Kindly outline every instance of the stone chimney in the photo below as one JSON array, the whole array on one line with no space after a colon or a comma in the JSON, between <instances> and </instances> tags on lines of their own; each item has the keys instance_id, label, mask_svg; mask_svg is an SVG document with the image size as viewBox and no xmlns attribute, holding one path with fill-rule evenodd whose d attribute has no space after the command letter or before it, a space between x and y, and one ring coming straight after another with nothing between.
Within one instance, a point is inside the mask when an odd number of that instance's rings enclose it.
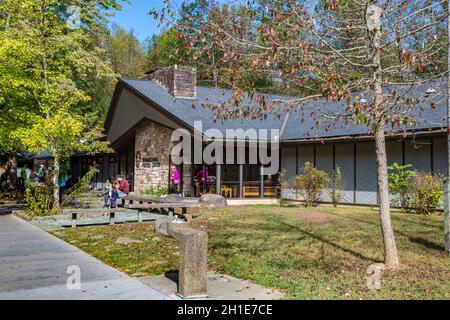
<instances>
[{"instance_id":1,"label":"stone chimney","mask_svg":"<svg viewBox=\"0 0 450 320\"><path fill-rule=\"evenodd\" d=\"M152 80L159 84L167 89L169 93L175 97L184 98L196 98L196 68L186 66L174 65L169 67L160 68L150 71L145 74L144 79Z\"/></svg>"}]
</instances>

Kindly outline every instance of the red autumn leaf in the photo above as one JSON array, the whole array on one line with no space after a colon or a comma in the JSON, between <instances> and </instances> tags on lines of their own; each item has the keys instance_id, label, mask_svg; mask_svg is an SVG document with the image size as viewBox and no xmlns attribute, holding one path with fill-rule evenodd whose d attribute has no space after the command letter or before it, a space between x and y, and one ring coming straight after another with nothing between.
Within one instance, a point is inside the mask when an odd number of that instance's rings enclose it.
<instances>
[{"instance_id":1,"label":"red autumn leaf","mask_svg":"<svg viewBox=\"0 0 450 320\"><path fill-rule=\"evenodd\" d=\"M420 75L423 71L423 64L419 63L417 67L417 70Z\"/></svg>"},{"instance_id":2,"label":"red autumn leaf","mask_svg":"<svg viewBox=\"0 0 450 320\"><path fill-rule=\"evenodd\" d=\"M333 1L326 1L325 6L326 10L327 9L335 10L337 5L336 2L336 0L331 0Z\"/></svg>"},{"instance_id":3,"label":"red autumn leaf","mask_svg":"<svg viewBox=\"0 0 450 320\"><path fill-rule=\"evenodd\" d=\"M405 64L409 65L410 63L411 65L411 55L409 51L406 51L404 54L404 58Z\"/></svg>"}]
</instances>

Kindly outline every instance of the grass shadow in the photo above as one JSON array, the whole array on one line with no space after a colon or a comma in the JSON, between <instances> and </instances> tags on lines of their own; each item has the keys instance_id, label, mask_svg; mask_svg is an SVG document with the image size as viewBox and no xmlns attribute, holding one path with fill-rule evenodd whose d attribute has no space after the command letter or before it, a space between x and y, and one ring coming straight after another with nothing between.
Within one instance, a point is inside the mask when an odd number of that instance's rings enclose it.
<instances>
[{"instance_id":1,"label":"grass shadow","mask_svg":"<svg viewBox=\"0 0 450 320\"><path fill-rule=\"evenodd\" d=\"M284 222L282 222L285 226L298 231L307 236L321 242L331 246L335 248L350 254L360 259L377 263L383 261L366 256L363 254L359 252L353 250L349 248L344 247L330 240L324 238L311 232Z\"/></svg>"},{"instance_id":2,"label":"grass shadow","mask_svg":"<svg viewBox=\"0 0 450 320\"><path fill-rule=\"evenodd\" d=\"M445 250L444 246L442 245L437 244L428 240L418 237L408 237L408 240L411 242L422 245L428 249L431 249L440 251L444 252Z\"/></svg>"},{"instance_id":3,"label":"grass shadow","mask_svg":"<svg viewBox=\"0 0 450 320\"><path fill-rule=\"evenodd\" d=\"M274 245L275 240L273 236L277 234L281 235L289 233L289 229L292 230L292 238L298 240L304 237L311 238L328 245L334 248L350 254L360 259L373 262L380 262L382 261L366 256L361 253L346 247L340 245L330 240L305 229L290 224L278 219L274 219L269 223L262 223L252 224L251 227L256 232L248 232L248 234L257 234L264 230L264 234L271 234L271 245ZM244 244L240 245L228 242L230 237L224 235L224 238L219 241L216 240L212 246L215 249L234 249L238 248L242 250L247 250L251 251L251 248ZM284 237L281 241L287 241ZM264 249L259 246L260 251ZM299 233L303 236L299 238ZM266 251L271 248L265 248Z\"/></svg>"},{"instance_id":4,"label":"grass shadow","mask_svg":"<svg viewBox=\"0 0 450 320\"><path fill-rule=\"evenodd\" d=\"M394 228L394 233L398 234L407 238L411 242L422 245L429 249L444 251L445 250L443 246L432 242L426 239L418 237L414 237L404 232ZM360 218L350 217L342 215L327 211L329 214L349 220L353 220L354 221L372 225L379 226L379 223ZM439 226L433 225L426 223L415 222L410 219L404 219L397 217L393 217L392 221L393 220L400 221L406 223L412 223L417 225L431 227L435 228L439 228Z\"/></svg>"}]
</instances>

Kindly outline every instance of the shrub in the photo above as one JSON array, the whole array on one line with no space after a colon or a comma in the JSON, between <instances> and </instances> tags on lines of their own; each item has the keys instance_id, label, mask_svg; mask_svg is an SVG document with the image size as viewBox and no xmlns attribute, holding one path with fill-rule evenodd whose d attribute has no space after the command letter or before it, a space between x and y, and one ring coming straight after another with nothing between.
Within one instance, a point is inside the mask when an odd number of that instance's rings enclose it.
<instances>
[{"instance_id":1,"label":"shrub","mask_svg":"<svg viewBox=\"0 0 450 320\"><path fill-rule=\"evenodd\" d=\"M65 206L70 203L74 201L76 197L82 193L89 191L91 187L92 180L94 176L98 170L94 167L91 167L89 171L77 182L70 188L65 192L62 198L62 206Z\"/></svg>"},{"instance_id":2,"label":"shrub","mask_svg":"<svg viewBox=\"0 0 450 320\"><path fill-rule=\"evenodd\" d=\"M329 180L327 173L314 167L310 162L306 162L302 170L301 174L293 177L292 188L296 191L297 195L299 192L303 198L307 207L317 203L328 184Z\"/></svg>"},{"instance_id":3,"label":"shrub","mask_svg":"<svg viewBox=\"0 0 450 320\"><path fill-rule=\"evenodd\" d=\"M25 210L30 217L33 218L36 216L46 216L51 215L57 213L52 210L53 200L53 184L49 183L34 183L27 181L25 184L26 188L25 193Z\"/></svg>"},{"instance_id":4,"label":"shrub","mask_svg":"<svg viewBox=\"0 0 450 320\"><path fill-rule=\"evenodd\" d=\"M282 207L286 205L286 199L283 194L282 190L286 188L289 188L289 186L286 180L285 181L286 170L283 168L282 167L278 176L278 187L280 189L276 191L279 193L279 197L277 197L277 203L278 207Z\"/></svg>"},{"instance_id":5,"label":"shrub","mask_svg":"<svg viewBox=\"0 0 450 320\"><path fill-rule=\"evenodd\" d=\"M442 204L443 198L443 189L444 179L440 176L434 176L430 173L418 172L409 178L406 187L406 192L404 200L404 204L410 212L413 210L420 214L429 214Z\"/></svg>"},{"instance_id":6,"label":"shrub","mask_svg":"<svg viewBox=\"0 0 450 320\"><path fill-rule=\"evenodd\" d=\"M392 204L397 206L406 207L405 200L406 195L407 191L407 187L410 179L415 175L415 172L409 169L413 166L411 164L401 165L395 162L395 163L388 167L389 173L388 177L389 183L389 191L394 197L391 202Z\"/></svg>"},{"instance_id":7,"label":"shrub","mask_svg":"<svg viewBox=\"0 0 450 320\"><path fill-rule=\"evenodd\" d=\"M59 213L59 210L53 209L53 185L50 173L46 178L44 182L35 183L28 181L25 182L25 209L28 215L32 218L39 216L47 216ZM93 177L96 172L96 170L93 166L80 180L64 193L63 197L62 206L66 205L72 201L81 193L88 191Z\"/></svg>"},{"instance_id":8,"label":"shrub","mask_svg":"<svg viewBox=\"0 0 450 320\"><path fill-rule=\"evenodd\" d=\"M168 188L166 187L149 187L145 189L144 189L142 193L148 195L159 197L163 195L167 195L168 193Z\"/></svg>"},{"instance_id":9,"label":"shrub","mask_svg":"<svg viewBox=\"0 0 450 320\"><path fill-rule=\"evenodd\" d=\"M342 175L340 167L336 166L336 167L332 172L330 181L331 183L331 198L333 203L336 208L337 204L337 203L341 202L343 198L343 186Z\"/></svg>"}]
</instances>

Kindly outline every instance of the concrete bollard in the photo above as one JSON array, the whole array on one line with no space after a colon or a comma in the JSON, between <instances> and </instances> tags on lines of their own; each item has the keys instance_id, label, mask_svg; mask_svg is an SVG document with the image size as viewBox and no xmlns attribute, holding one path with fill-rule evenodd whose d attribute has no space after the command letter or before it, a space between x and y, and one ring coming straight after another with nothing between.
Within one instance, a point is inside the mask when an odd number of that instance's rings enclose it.
<instances>
[{"instance_id":1,"label":"concrete bollard","mask_svg":"<svg viewBox=\"0 0 450 320\"><path fill-rule=\"evenodd\" d=\"M165 236L169 236L168 232L167 231L167 227L168 221L165 219L157 219L155 222L155 233L160 234Z\"/></svg>"},{"instance_id":2,"label":"concrete bollard","mask_svg":"<svg viewBox=\"0 0 450 320\"><path fill-rule=\"evenodd\" d=\"M202 298L207 297L207 264L208 242L208 236L207 232L193 229L189 223L183 223L164 220L157 220L155 223L155 232L174 237L179 242L180 252L179 269L178 290L177 294L185 299Z\"/></svg>"},{"instance_id":3,"label":"concrete bollard","mask_svg":"<svg viewBox=\"0 0 450 320\"><path fill-rule=\"evenodd\" d=\"M207 261L208 239L208 235L206 232L193 229L184 223L179 223L169 222L167 226L168 234L178 240L180 248L179 277L178 292L179 295L184 298L198 298L207 296Z\"/></svg>"}]
</instances>

